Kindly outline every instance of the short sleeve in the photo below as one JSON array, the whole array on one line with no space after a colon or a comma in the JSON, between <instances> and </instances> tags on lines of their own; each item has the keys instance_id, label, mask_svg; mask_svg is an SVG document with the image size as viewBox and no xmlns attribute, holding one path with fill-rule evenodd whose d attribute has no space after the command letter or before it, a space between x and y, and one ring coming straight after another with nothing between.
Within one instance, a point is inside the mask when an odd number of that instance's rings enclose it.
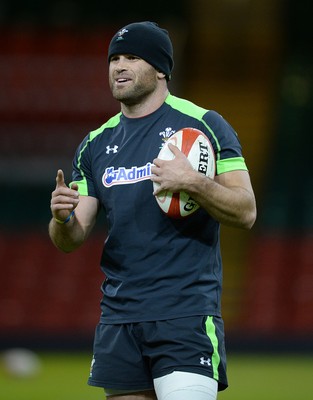
<instances>
[{"instance_id":1,"label":"short sleeve","mask_svg":"<svg viewBox=\"0 0 313 400\"><path fill-rule=\"evenodd\" d=\"M211 141L216 154L216 166L217 175L236 170L248 170L242 154L242 148L237 133L233 128L221 115L214 111L209 111L202 117L205 125L208 130Z\"/></svg>"}]
</instances>

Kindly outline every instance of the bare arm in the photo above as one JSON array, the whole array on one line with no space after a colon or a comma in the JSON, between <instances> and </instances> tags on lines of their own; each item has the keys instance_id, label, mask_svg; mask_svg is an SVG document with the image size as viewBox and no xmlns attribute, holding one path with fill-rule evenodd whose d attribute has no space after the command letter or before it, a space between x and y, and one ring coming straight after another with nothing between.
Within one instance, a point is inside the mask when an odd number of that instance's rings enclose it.
<instances>
[{"instance_id":1,"label":"bare arm","mask_svg":"<svg viewBox=\"0 0 313 400\"><path fill-rule=\"evenodd\" d=\"M95 223L99 205L97 199L89 196L79 196L77 185L73 185L71 189L64 183L64 175L62 170L58 170L56 181L56 187L51 196L51 210L53 217L50 222L49 227L49 234L52 241L56 247L65 252L71 252L80 246L86 239L89 235ZM73 210L75 210L75 214L65 225L56 221L64 221L70 215Z\"/></svg>"},{"instance_id":2,"label":"bare arm","mask_svg":"<svg viewBox=\"0 0 313 400\"><path fill-rule=\"evenodd\" d=\"M208 212L213 218L226 225L241 228L250 229L254 223L256 218L256 206L254 194L251 184L249 175L247 171L235 171L226 173L216 176L215 180L206 177L198 172L193 170L189 162L185 156L177 147L170 144L170 148L176 157L173 160L167 161L156 159L153 162L155 166L151 168L154 175L151 179L160 184L159 189L154 193L155 195L164 190L168 190L173 192L184 191L190 194L196 202Z\"/></svg>"}]
</instances>

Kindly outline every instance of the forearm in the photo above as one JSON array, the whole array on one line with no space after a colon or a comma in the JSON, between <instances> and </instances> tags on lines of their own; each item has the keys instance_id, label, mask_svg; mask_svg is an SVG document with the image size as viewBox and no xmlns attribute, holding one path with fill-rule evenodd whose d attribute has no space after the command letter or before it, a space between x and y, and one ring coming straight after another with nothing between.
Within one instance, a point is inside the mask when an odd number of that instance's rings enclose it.
<instances>
[{"instance_id":1,"label":"forearm","mask_svg":"<svg viewBox=\"0 0 313 400\"><path fill-rule=\"evenodd\" d=\"M248 188L239 186L225 186L217 181L210 179L196 172L192 172L186 181L186 185L185 189L195 201L211 215L215 219L221 223L230 226L242 228L246 229L250 229L254 223L256 216L256 206L253 191Z\"/></svg>"},{"instance_id":2,"label":"forearm","mask_svg":"<svg viewBox=\"0 0 313 400\"><path fill-rule=\"evenodd\" d=\"M76 183L71 186L71 188L67 187L64 181L64 175L62 170L58 170L56 180L56 189L52 192L50 205L53 218L51 220L49 224L49 234L52 241L56 247L65 252L71 252L80 246L86 239L89 235L95 223L99 207L99 202L96 197L80 196L78 190L78 186Z\"/></svg>"},{"instance_id":3,"label":"forearm","mask_svg":"<svg viewBox=\"0 0 313 400\"><path fill-rule=\"evenodd\" d=\"M57 248L67 253L68 253L78 248L84 241L86 237L86 233L75 216L66 224L61 224L57 222L53 217L49 224L49 234L52 241Z\"/></svg>"}]
</instances>

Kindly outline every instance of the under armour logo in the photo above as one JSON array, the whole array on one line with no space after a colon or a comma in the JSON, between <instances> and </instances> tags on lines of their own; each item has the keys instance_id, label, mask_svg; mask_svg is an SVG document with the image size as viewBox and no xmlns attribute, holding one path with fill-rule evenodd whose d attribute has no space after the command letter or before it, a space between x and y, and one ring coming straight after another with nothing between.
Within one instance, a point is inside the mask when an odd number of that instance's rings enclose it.
<instances>
[{"instance_id":1,"label":"under armour logo","mask_svg":"<svg viewBox=\"0 0 313 400\"><path fill-rule=\"evenodd\" d=\"M212 365L211 364L211 362L209 358L206 359L203 357L200 358L200 363L201 365L205 365L206 364L208 366Z\"/></svg>"},{"instance_id":2,"label":"under armour logo","mask_svg":"<svg viewBox=\"0 0 313 400\"><path fill-rule=\"evenodd\" d=\"M118 145L114 145L114 147L110 147L109 145L107 146L106 147L106 154L108 154L112 151L113 153L117 153L118 147L119 147Z\"/></svg>"}]
</instances>

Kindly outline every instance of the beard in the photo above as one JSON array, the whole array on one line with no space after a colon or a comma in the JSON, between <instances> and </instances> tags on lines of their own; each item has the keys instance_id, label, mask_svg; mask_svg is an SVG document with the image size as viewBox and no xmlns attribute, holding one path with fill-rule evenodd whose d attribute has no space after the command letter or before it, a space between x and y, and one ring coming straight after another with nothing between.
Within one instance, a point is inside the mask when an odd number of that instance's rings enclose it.
<instances>
[{"instance_id":1,"label":"beard","mask_svg":"<svg viewBox=\"0 0 313 400\"><path fill-rule=\"evenodd\" d=\"M157 87L157 79L155 78L155 74L146 74L145 79L140 79L136 81L132 81L130 85L125 87L120 88L116 87L114 80L110 82L110 85L113 97L118 101L128 106L131 106L142 103L144 99L148 98L155 90Z\"/></svg>"}]
</instances>

